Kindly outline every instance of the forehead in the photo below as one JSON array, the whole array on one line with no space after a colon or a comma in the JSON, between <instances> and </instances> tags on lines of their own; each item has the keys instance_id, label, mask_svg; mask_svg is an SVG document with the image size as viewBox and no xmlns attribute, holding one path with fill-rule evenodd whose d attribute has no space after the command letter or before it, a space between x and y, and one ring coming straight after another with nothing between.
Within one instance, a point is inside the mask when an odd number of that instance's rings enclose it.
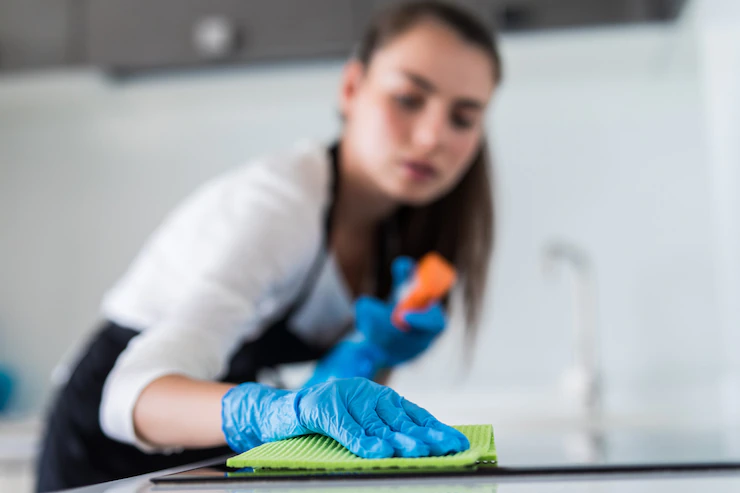
<instances>
[{"instance_id":1,"label":"forehead","mask_svg":"<svg viewBox=\"0 0 740 493\"><path fill-rule=\"evenodd\" d=\"M494 85L494 67L489 55L481 48L463 39L452 29L437 21L424 19L405 32L397 36L378 50L374 55L370 67L371 75L382 76L390 72L410 72L423 77L433 83L443 95L451 97L470 97L485 101L489 98Z\"/></svg>"}]
</instances>

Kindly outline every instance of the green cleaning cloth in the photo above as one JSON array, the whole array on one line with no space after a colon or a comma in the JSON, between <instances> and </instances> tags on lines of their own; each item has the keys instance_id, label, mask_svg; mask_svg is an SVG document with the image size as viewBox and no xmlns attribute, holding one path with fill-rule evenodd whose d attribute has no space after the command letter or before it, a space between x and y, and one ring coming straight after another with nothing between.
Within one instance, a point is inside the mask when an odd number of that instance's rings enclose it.
<instances>
[{"instance_id":1,"label":"green cleaning cloth","mask_svg":"<svg viewBox=\"0 0 740 493\"><path fill-rule=\"evenodd\" d=\"M264 444L227 460L227 467L238 468L297 470L355 471L382 469L424 469L473 467L478 464L493 463L497 461L492 425L465 425L453 427L467 436L470 442L470 449L451 455L436 457L368 459L361 458L353 454L332 438L321 435L307 435Z\"/></svg>"}]
</instances>

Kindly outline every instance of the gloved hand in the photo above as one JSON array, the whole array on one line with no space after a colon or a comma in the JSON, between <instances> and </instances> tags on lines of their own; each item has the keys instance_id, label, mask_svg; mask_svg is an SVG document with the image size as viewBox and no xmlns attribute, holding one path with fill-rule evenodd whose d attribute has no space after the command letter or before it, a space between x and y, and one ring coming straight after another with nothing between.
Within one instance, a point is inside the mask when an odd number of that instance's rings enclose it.
<instances>
[{"instance_id":1,"label":"gloved hand","mask_svg":"<svg viewBox=\"0 0 740 493\"><path fill-rule=\"evenodd\" d=\"M388 303L369 296L360 297L355 305L355 322L357 330L371 344L382 350L385 356L385 366L394 366L411 360L426 350L446 326L446 315L440 303L435 303L421 311L409 311L402 318L408 327L396 327L391 320L391 315L401 296L404 285L413 275L416 265L411 257L401 256L394 260L391 267L393 282L391 298Z\"/></svg>"},{"instance_id":2,"label":"gloved hand","mask_svg":"<svg viewBox=\"0 0 740 493\"><path fill-rule=\"evenodd\" d=\"M439 303L435 303L428 310L409 312L402 317L410 329L404 330L396 326L390 321L394 306L371 297L360 297L355 305L355 322L357 331L363 336L367 344L371 344L383 353L383 366L392 367L411 360L418 356L430 346L434 340L444 329L446 325L446 318L443 309Z\"/></svg>"},{"instance_id":3,"label":"gloved hand","mask_svg":"<svg viewBox=\"0 0 740 493\"><path fill-rule=\"evenodd\" d=\"M228 444L235 452L240 453L264 443L307 434L318 433L332 437L353 453L364 458L411 457L435 456L467 450L470 446L467 438L460 432L440 422L425 410L403 398L391 389L362 378L350 378L330 381L295 391L278 390L256 383L245 383L231 389L222 399L222 428Z\"/></svg>"},{"instance_id":4,"label":"gloved hand","mask_svg":"<svg viewBox=\"0 0 740 493\"><path fill-rule=\"evenodd\" d=\"M374 379L378 371L385 366L386 356L382 350L376 346L367 342L361 334L357 333L355 335L341 341L326 355L318 361L315 369L311 377L304 385L305 387L336 379L359 377Z\"/></svg>"},{"instance_id":5,"label":"gloved hand","mask_svg":"<svg viewBox=\"0 0 740 493\"><path fill-rule=\"evenodd\" d=\"M323 358L319 361L313 375L304 386L308 386L333 379L359 376L372 379L380 369L397 365L413 359L429 347L446 325L446 316L440 304L436 303L422 311L408 312L403 318L408 327L402 329L393 325L391 315L399 299L404 284L414 272L415 262L409 257L402 256L395 259L392 264L393 288L389 303L368 296L360 297L355 304L355 322L357 331L339 343Z\"/></svg>"}]
</instances>

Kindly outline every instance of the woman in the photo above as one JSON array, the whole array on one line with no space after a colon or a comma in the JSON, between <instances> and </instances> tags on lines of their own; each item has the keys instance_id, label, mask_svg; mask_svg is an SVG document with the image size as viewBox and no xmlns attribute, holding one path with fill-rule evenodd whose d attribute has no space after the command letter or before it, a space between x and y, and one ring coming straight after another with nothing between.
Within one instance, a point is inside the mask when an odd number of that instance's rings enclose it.
<instances>
[{"instance_id":1,"label":"woman","mask_svg":"<svg viewBox=\"0 0 740 493\"><path fill-rule=\"evenodd\" d=\"M470 447L465 437L389 389L372 381L388 368L414 358L429 346L446 324L443 304L406 316L410 331L398 331L389 321L398 287L413 269L414 259L435 250L453 262L462 278L468 318L474 320L480 301L491 243L493 219L483 125L485 109L500 78L500 61L490 33L467 14L444 4L423 2L395 7L376 18L341 75L340 104L344 125L338 142L330 146L307 144L227 173L206 184L172 213L147 243L128 271L105 296L102 309L107 321L93 339L54 406L39 463L38 491L48 491L127 477L244 450L266 442L311 433L330 435L362 458L427 456L457 452ZM293 392L255 383L259 370L288 362L320 360L310 383ZM363 337L347 336L353 318Z\"/></svg>"}]
</instances>

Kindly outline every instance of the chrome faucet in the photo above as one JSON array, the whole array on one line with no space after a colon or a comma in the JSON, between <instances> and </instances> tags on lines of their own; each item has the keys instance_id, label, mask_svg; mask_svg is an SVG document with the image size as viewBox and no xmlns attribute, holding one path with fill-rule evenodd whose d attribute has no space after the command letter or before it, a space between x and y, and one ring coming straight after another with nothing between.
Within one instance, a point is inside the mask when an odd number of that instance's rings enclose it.
<instances>
[{"instance_id":1,"label":"chrome faucet","mask_svg":"<svg viewBox=\"0 0 740 493\"><path fill-rule=\"evenodd\" d=\"M573 300L572 310L574 355L574 360L564 373L563 384L567 395L576 398L584 414L586 429L586 443L591 445L580 448L587 451L580 454L586 460L599 462L604 456L603 420L603 399L602 376L598 345L596 285L592 263L587 253L581 248L569 242L561 241L553 241L546 246L543 253L543 267L546 274L551 274L559 264L566 265L571 273Z\"/></svg>"}]
</instances>

